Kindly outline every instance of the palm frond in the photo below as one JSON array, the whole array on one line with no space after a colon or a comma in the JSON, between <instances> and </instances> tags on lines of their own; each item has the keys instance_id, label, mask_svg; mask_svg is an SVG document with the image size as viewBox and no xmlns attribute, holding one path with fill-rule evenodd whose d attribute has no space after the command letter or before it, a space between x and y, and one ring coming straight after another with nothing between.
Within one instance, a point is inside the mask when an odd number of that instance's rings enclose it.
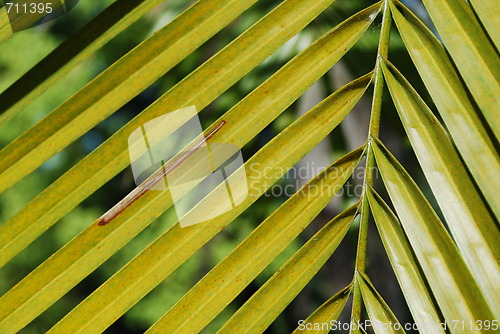
<instances>
[{"instance_id":1,"label":"palm frond","mask_svg":"<svg viewBox=\"0 0 500 334\"><path fill-rule=\"evenodd\" d=\"M190 210L186 216L212 216L205 223L182 228L177 221L53 325L49 333L102 333L191 258L200 249L247 210L252 210L274 184L340 125L367 91L373 94L366 143L332 163L274 210L240 243L149 328L148 333L200 333L276 259L326 207L362 162L365 169L360 196L311 236L300 248L221 325L220 333L262 333L278 318L327 262L349 231L357 229L357 246L351 283L314 310L293 333L329 333L328 324L337 321L352 295L350 322L363 324L364 308L376 333L404 333L403 323L399 323L370 272L368 241L372 217L413 319L422 326L418 331L428 334L448 332L438 325L458 321L471 324L500 317L499 216L498 187L500 121L499 117L500 69L497 10L493 1L423 1L444 43L398 0L382 0L352 15L300 51L242 99L213 118L220 117L211 125L225 124L209 139L243 148L259 136L360 41L381 13L381 27L373 69L324 98L290 125L284 126L227 180L247 183L249 195L231 210L213 218L213 204L223 201L224 184L218 186ZM166 113L192 106L200 113L329 9L334 0L285 0L157 99L0 226L0 267L6 266L51 227L129 165L128 138L138 127ZM199 0L100 74L96 78L0 151L0 193L9 189L134 98L238 18L244 17L258 0ZM0 297L0 333L16 333L31 323L174 205L172 194L168 191L146 191L105 226L97 219ZM19 113L106 43L159 4L159 0L115 1L0 95L0 127ZM419 186L387 147L381 128L386 112L384 96L389 94L438 207L433 207L425 185ZM390 56L393 21L432 101L391 64ZM13 36L4 9L0 7L0 44ZM491 328L449 326L449 333L483 333ZM187 174L204 168L202 160L182 166ZM388 197L378 190L375 168L379 169ZM183 195L188 195L199 180L185 187ZM433 113L433 101L443 122ZM352 333L367 333L362 326Z\"/></svg>"}]
</instances>

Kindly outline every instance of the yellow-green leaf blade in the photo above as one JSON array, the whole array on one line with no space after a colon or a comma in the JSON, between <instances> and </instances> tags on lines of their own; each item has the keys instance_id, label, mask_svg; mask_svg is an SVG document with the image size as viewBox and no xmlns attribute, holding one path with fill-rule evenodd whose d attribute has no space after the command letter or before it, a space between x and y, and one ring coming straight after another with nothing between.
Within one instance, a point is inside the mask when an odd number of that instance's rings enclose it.
<instances>
[{"instance_id":1,"label":"yellow-green leaf blade","mask_svg":"<svg viewBox=\"0 0 500 334\"><path fill-rule=\"evenodd\" d=\"M399 2L394 5L390 2L391 10L401 35L411 56L451 135L474 178L490 205L495 208L495 213L499 216L499 200L497 194L500 184L497 174L500 169L500 158L493 143L469 99L468 93L464 88L455 68L442 44L434 35L415 15Z\"/></svg>"},{"instance_id":2,"label":"yellow-green leaf blade","mask_svg":"<svg viewBox=\"0 0 500 334\"><path fill-rule=\"evenodd\" d=\"M150 333L199 332L243 290L276 256L282 252L319 213L348 179L354 169L339 171L336 166L331 166L321 173L298 191L263 222L234 250L202 279L178 302L159 320L146 332Z\"/></svg>"},{"instance_id":3,"label":"yellow-green leaf blade","mask_svg":"<svg viewBox=\"0 0 500 334\"><path fill-rule=\"evenodd\" d=\"M255 42L251 41L248 48L241 48L249 43L248 35L242 35L240 40L234 42L157 101L59 179L27 205L23 210L0 227L1 244L0 251L0 265L5 263L89 195L98 188L125 168L129 163L127 143L128 136L138 127L155 117L163 115L166 110L174 110L195 104L199 109L209 104L226 89L254 67L258 61L265 60L268 50L254 49L250 47ZM220 142L232 143L241 147L249 140L263 129L337 62L367 29L380 9L379 3L345 21L294 58L268 80L229 111L223 118L227 123L217 134ZM255 29L262 30L264 37L262 47L278 48L281 40L276 34L268 35L268 28L280 23L279 17L269 16L270 22L262 20L262 24L248 31L249 35L255 33ZM238 57L243 49L249 57ZM204 80L210 80L213 85L207 85Z\"/></svg>"},{"instance_id":4,"label":"yellow-green leaf blade","mask_svg":"<svg viewBox=\"0 0 500 334\"><path fill-rule=\"evenodd\" d=\"M498 262L500 255L500 232L494 220L488 211L463 165L448 135L437 119L416 92L399 72L389 63L384 61L381 64L388 87L418 160L443 213L453 236L461 252L466 260L490 307L494 311L500 314L500 290L496 287L500 286L500 266ZM494 211L500 218L500 202L497 196L492 207Z\"/></svg>"},{"instance_id":5,"label":"yellow-green leaf blade","mask_svg":"<svg viewBox=\"0 0 500 334\"><path fill-rule=\"evenodd\" d=\"M426 7L444 43L482 112L499 141L500 139L500 96L500 57L477 20L471 8L465 1L447 0L436 1L432 0L422 0Z\"/></svg>"},{"instance_id":6,"label":"yellow-green leaf blade","mask_svg":"<svg viewBox=\"0 0 500 334\"><path fill-rule=\"evenodd\" d=\"M323 227L302 247L236 312L221 329L218 333L263 333L265 330L299 293L308 283L335 251L347 232L352 221L355 217L358 209L357 203L334 218Z\"/></svg>"},{"instance_id":7,"label":"yellow-green leaf blade","mask_svg":"<svg viewBox=\"0 0 500 334\"><path fill-rule=\"evenodd\" d=\"M313 334L311 333L320 334L326 334L330 332L331 325L331 321L338 318L343 310L347 302L351 292L351 287L348 286L336 294L323 304L306 319L303 322L299 321L299 325L293 334L302 333Z\"/></svg>"},{"instance_id":8,"label":"yellow-green leaf blade","mask_svg":"<svg viewBox=\"0 0 500 334\"><path fill-rule=\"evenodd\" d=\"M385 249L402 290L412 315L417 325L422 325L419 329L420 333L430 334L445 333L442 329L431 326L427 326L427 324L439 324L444 322L436 311L437 307L433 301L432 294L428 289L426 281L419 267L418 262L413 253L412 249L402 228L398 220L391 210L378 194L373 189L369 189L366 193L374 219Z\"/></svg>"},{"instance_id":9,"label":"yellow-green leaf blade","mask_svg":"<svg viewBox=\"0 0 500 334\"><path fill-rule=\"evenodd\" d=\"M389 307L374 287L367 277L365 277L363 273L358 273L358 278L357 283L360 289L364 303L366 307L373 329L376 334L404 334L405 332L403 328Z\"/></svg>"},{"instance_id":10,"label":"yellow-green leaf blade","mask_svg":"<svg viewBox=\"0 0 500 334\"><path fill-rule=\"evenodd\" d=\"M393 202L403 227L441 310L446 320L450 321L455 319L470 320L491 319L493 315L479 289L456 246L438 217L417 186L408 174L392 155L374 139L371 140L372 148L385 185Z\"/></svg>"}]
</instances>

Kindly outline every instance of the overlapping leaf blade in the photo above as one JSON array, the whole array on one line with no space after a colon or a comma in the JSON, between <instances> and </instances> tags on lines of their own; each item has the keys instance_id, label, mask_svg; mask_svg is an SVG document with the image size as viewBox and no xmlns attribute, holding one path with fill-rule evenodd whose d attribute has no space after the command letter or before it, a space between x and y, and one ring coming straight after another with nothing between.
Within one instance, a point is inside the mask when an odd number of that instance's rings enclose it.
<instances>
[{"instance_id":1,"label":"overlapping leaf blade","mask_svg":"<svg viewBox=\"0 0 500 334\"><path fill-rule=\"evenodd\" d=\"M437 2L425 1L461 74L476 101L471 102L450 59L438 40L399 1L387 0L384 14L388 13L389 5L405 43L453 138L449 136L402 75L380 58L387 55L390 16L385 14L380 47L370 134L377 138L383 85L382 71L414 148L461 251L457 248L436 214L411 178L376 138L369 139L369 161L375 155L391 198L401 219L402 227L390 209L372 189L373 177L367 177L364 186L362 208L371 209L406 299L417 322L441 323L440 311L448 322L458 319L475 321L498 318L498 245L498 229L454 148L454 141L492 210L498 215L496 176L500 162L496 149L498 134L498 56L467 3L448 0ZM41 194L16 216L0 227L0 265L5 263L84 199L128 165L126 141L129 134L144 123L169 111L193 105L201 110L268 56L327 7L333 0L310 1L287 0L265 19L218 54L158 100L102 146ZM203 224L181 229L177 223L52 328L51 333L101 333L184 262L209 240L247 208L297 161L331 131L345 116L363 93L372 78L370 73L337 92L280 134L246 163L251 181L249 198L233 210ZM148 192L107 225L99 228L95 222L0 299L0 332L17 331L52 304L134 237L172 204L169 192ZM279 210L275 212L241 245L162 318L151 330L164 332L166 328L199 331L225 307L300 231L324 205L329 194L322 194L312 200L299 193ZM243 146L269 124L332 66L362 35L380 10L381 2L346 21L298 56L221 118L227 123L215 136L215 140ZM273 320L314 274L345 233L343 227L324 248L315 247L322 241L312 240L300 251L236 313L222 331L261 332ZM96 38L66 58L62 66L39 65L30 71L50 74L30 85L16 84L20 87L4 107L10 111L0 117L0 123L34 100L43 87L47 87L97 48L99 43L130 23L152 0L127 0L126 5L114 4L124 18L113 17L101 34L82 34ZM64 130L52 132L56 145L32 147L46 155L30 166L26 151L10 162L23 167L1 176L2 186L7 188L80 135L69 130L79 122L85 123L81 133L99 121L97 113L78 116L66 112ZM366 257L361 251L355 265L362 261L362 269L356 272L355 299L362 293L370 318L384 323L376 332L404 332L393 327L397 320L364 273ZM308 323L328 323L339 316L351 291L351 285L327 302L308 318ZM335 163L326 173L333 173L333 167L342 171L332 183L339 184L350 174L362 155L362 147ZM97 93L93 112L105 110L99 117L105 117L137 93L117 102L109 95ZM491 1L471 1L486 30L491 31L492 18ZM138 87L124 81L120 89L139 92L158 74L150 72ZM479 105L493 131L491 138L475 109L474 102ZM210 211L212 193L196 207ZM262 171L270 167L281 170L270 177ZM234 8L252 5L226 0ZM438 328L423 327L423 332L436 333ZM320 233L339 227L329 224ZM262 256L253 259L256 245ZM464 329L450 328L451 333L463 333ZM361 320L361 312L354 314L352 320ZM360 245L368 237L360 232ZM0 14L0 44L3 35ZM468 262L473 274L462 259L463 254ZM459 50L460 43L471 50ZM352 333L366 333L362 327ZM285 237L284 243L273 231ZM305 265L308 258L314 265ZM206 0L197 3L216 3Z\"/></svg>"},{"instance_id":2,"label":"overlapping leaf blade","mask_svg":"<svg viewBox=\"0 0 500 334\"><path fill-rule=\"evenodd\" d=\"M462 319L466 321L474 321L493 317L492 313L478 287L456 246L438 217L417 186L408 174L397 161L376 139L372 138L371 145L385 185L401 221L403 227L440 308L446 320Z\"/></svg>"},{"instance_id":3,"label":"overlapping leaf blade","mask_svg":"<svg viewBox=\"0 0 500 334\"><path fill-rule=\"evenodd\" d=\"M433 300L432 294L428 289L427 283L405 234L397 218L391 210L383 200L373 189L369 189L366 194L370 204L370 207L385 249L402 290L403 294L417 325L422 325L418 328L420 333L429 334L446 333L437 326L430 326L430 324L437 324L444 323L437 311L437 306Z\"/></svg>"},{"instance_id":4,"label":"overlapping leaf blade","mask_svg":"<svg viewBox=\"0 0 500 334\"><path fill-rule=\"evenodd\" d=\"M110 224L103 227L93 224L50 258L0 299L0 321L0 329L4 327L21 326L44 310L135 236L172 204L171 199L168 193L155 194L148 192L126 210ZM279 90L274 90L272 94L263 92L256 94L260 99L261 103L247 105L247 109L234 108L224 119L232 119L231 125L237 125L238 121L248 124L252 110L256 115L266 112L269 118L272 105L280 113L283 109L273 104L268 108L261 108L263 104L269 103L269 99L274 100L274 94L278 94ZM240 131L236 133L218 132L214 140L224 142L229 142L242 146L268 124L262 124L266 119L259 116L257 126L246 127L246 131ZM369 74L351 85L346 86L344 92L349 92L345 95L341 94L340 106L344 106L348 109L354 105L366 88L371 79ZM338 102L334 98L325 103L326 107L334 107ZM265 84L259 88L266 90ZM280 99L280 103L287 102Z\"/></svg>"},{"instance_id":5,"label":"overlapping leaf blade","mask_svg":"<svg viewBox=\"0 0 500 334\"><path fill-rule=\"evenodd\" d=\"M272 322L302 290L334 252L347 232L351 223L355 217L358 207L357 203L331 220L319 231L300 249L234 314L218 333L263 333Z\"/></svg>"},{"instance_id":6,"label":"overlapping leaf blade","mask_svg":"<svg viewBox=\"0 0 500 334\"><path fill-rule=\"evenodd\" d=\"M9 21L6 10L5 11L4 7L2 2L2 7L0 7L0 45L12 36L12 30L10 26Z\"/></svg>"},{"instance_id":7,"label":"overlapping leaf blade","mask_svg":"<svg viewBox=\"0 0 500 334\"><path fill-rule=\"evenodd\" d=\"M470 0L470 4L471 3L481 22L487 31L489 36L495 44L497 50L500 50L500 37L498 33L500 30L500 8L495 0Z\"/></svg>"},{"instance_id":8,"label":"overlapping leaf blade","mask_svg":"<svg viewBox=\"0 0 500 334\"><path fill-rule=\"evenodd\" d=\"M391 1L391 10L401 35L410 54L442 117L470 171L490 205L495 208L498 217L498 201L497 191L500 187L500 181L497 176L500 165L500 159L492 140L477 114L470 100L467 91L463 86L454 66L442 44L434 35L418 18L399 2L394 6Z\"/></svg>"},{"instance_id":9,"label":"overlapping leaf blade","mask_svg":"<svg viewBox=\"0 0 500 334\"><path fill-rule=\"evenodd\" d=\"M386 61L381 63L388 87L411 143L426 177L446 219L447 223L456 242L468 264L476 280L484 291L490 291L485 296L492 310L500 314L500 293L497 288L500 284L500 266L498 262L500 255L500 232L494 220L488 211L467 172L447 133L432 112L396 68ZM500 203L498 197L494 199L492 208L500 217Z\"/></svg>"},{"instance_id":10,"label":"overlapping leaf blade","mask_svg":"<svg viewBox=\"0 0 500 334\"><path fill-rule=\"evenodd\" d=\"M485 117L498 140L500 140L500 100L498 96L500 89L500 57L488 38L469 5L466 1L446 0L437 1L429 0L422 0L426 7L446 47Z\"/></svg>"}]
</instances>

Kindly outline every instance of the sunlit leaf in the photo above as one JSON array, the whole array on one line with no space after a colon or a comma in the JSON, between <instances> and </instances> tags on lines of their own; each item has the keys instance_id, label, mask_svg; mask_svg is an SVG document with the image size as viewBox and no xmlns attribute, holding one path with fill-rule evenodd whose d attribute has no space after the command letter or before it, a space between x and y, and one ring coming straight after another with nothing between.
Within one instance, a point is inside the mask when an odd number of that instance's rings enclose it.
<instances>
[{"instance_id":1,"label":"sunlit leaf","mask_svg":"<svg viewBox=\"0 0 500 334\"><path fill-rule=\"evenodd\" d=\"M233 20L257 0L246 1L232 0L201 0L164 28L132 50L39 122L0 151L0 192L4 191L21 179L121 107L155 81ZM10 98L13 93L6 92ZM59 58L50 60L58 62Z\"/></svg>"},{"instance_id":2,"label":"sunlit leaf","mask_svg":"<svg viewBox=\"0 0 500 334\"><path fill-rule=\"evenodd\" d=\"M500 30L500 7L495 0L470 0L470 1L482 24L486 29L490 38L492 39L495 44L497 50L500 50L500 37L498 33Z\"/></svg>"},{"instance_id":3,"label":"sunlit leaf","mask_svg":"<svg viewBox=\"0 0 500 334\"><path fill-rule=\"evenodd\" d=\"M0 45L8 39L12 34L12 30L10 26L9 20L4 6L3 5L0 9Z\"/></svg>"},{"instance_id":4,"label":"sunlit leaf","mask_svg":"<svg viewBox=\"0 0 500 334\"><path fill-rule=\"evenodd\" d=\"M145 183L118 203L123 209L107 220L97 219L86 228L0 297L0 333L13 333L34 328L41 332L56 319L45 322L46 315L72 306L64 295L80 284L88 290L85 279L114 256L124 260L120 251L140 253L66 314L48 333L101 333L122 317L165 280L176 280L175 272L231 222L241 218L246 231L236 230L239 236L248 234L247 214L254 217L253 209L265 212L267 219L174 305L148 332L201 333L223 326L220 332L263 333L281 314L288 315L287 307L329 258L350 228L359 230L352 282L311 314L294 332L328 333L353 293L350 324L365 324L365 307L375 333L404 333L391 310L364 273L378 268L370 261L372 249L386 252L413 317L423 334L495 332L490 323L500 316L499 228L498 169L500 62L498 55L498 11L491 0L424 0L444 44L398 0L383 0L363 10L331 29L331 15L344 12L328 6L335 0L278 0L275 7L263 2L239 17L258 0L197 0L187 10L112 65L44 119L0 151L0 192L7 190L150 86L156 88L158 79L200 47L211 55L215 44L202 45L223 29L223 41L242 31L271 7L270 12L169 90L0 226L0 267L19 255L5 270L9 271L24 259L20 251L45 240L37 238L96 191L129 165L129 137L142 125L185 107L201 112L202 121L224 114L205 132L214 170L221 142L256 153L239 169L183 215L175 204L181 223L143 230L186 194L204 177L186 183L180 192L168 181L172 191L149 190L127 202ZM119 0L108 7L0 95L0 125L28 106L90 55L162 1L158 0ZM275 210L261 196L322 141L332 139L336 158L345 144L337 133L328 136L347 116L373 82L373 104L363 103L354 119L359 130L369 115L368 134L345 135L348 147L361 146L329 166ZM317 216L351 175L361 191L358 198L341 196L355 205L327 223L236 311L236 299ZM386 107L386 83L409 139L415 153L431 189L446 220L445 225L415 182L378 138L404 140L400 132L380 133L391 106ZM364 68L365 51L379 46L372 60L375 69L328 96L317 94L326 74L344 55L360 40L359 47L348 54L359 57L347 67L355 73ZM399 55L400 42L393 35L393 18L411 58L441 116L442 124L410 84L387 59ZM209 164L203 159L190 159L172 172L193 175ZM395 209L396 216L373 188L377 185L376 163ZM0 6L0 44L13 35L2 2ZM369 248L372 215L385 248ZM380 37L367 31L382 10ZM247 197L232 198L234 185L248 190ZM152 235L164 231L144 249L133 249ZM216 212L230 193L232 208ZM170 7L158 7L162 19L170 19ZM304 50L280 68L282 59L292 56L292 49ZM186 218L205 222L182 228ZM353 327L350 334L367 334L367 328ZM311 37L332 29L307 48ZM256 83L267 77L269 68L279 68L255 89ZM301 117L292 122L297 99ZM234 97L248 90L252 92L236 103ZM17 189L12 189L4 203L9 203ZM234 106L223 114L218 105ZM361 138L362 145L350 142L353 136ZM233 311L237 312L223 325L221 321ZM302 108L319 103L304 115ZM422 178L422 190L427 193L429 187ZM235 244L221 234L219 241ZM167 170L179 155L162 167ZM241 79L239 86L222 95ZM321 153L329 161L331 151ZM352 173L364 167L364 175ZM142 325L151 325L157 317ZM448 328L439 327L445 320Z\"/></svg>"}]
</instances>

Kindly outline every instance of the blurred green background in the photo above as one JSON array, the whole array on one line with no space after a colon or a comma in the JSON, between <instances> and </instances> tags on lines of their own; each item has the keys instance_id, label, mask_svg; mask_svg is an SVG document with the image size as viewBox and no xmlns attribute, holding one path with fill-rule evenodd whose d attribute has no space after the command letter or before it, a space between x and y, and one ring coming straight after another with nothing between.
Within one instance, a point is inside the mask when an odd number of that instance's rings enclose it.
<instances>
[{"instance_id":1,"label":"blurred green background","mask_svg":"<svg viewBox=\"0 0 500 334\"><path fill-rule=\"evenodd\" d=\"M0 197L1 222L7 220L50 184L166 91L281 2L276 0L261 0L226 28L203 45L195 52L134 99ZM251 207L108 329L108 333L140 333L153 323L287 198L286 194L278 194L272 189ZM190 5L191 1L167 0L115 38L44 94L0 131L0 146L3 147L71 96L111 64L170 21ZM76 208L0 271L0 294L4 293L134 188L132 172L128 169L118 175ZM113 1L94 1L82 0L69 13L50 22L22 32L0 46L0 91L4 90L63 41L68 38ZM375 2L364 0L337 0L333 5L299 34L200 113L201 122L205 128L271 75L291 58L317 38L351 15ZM343 59L299 100L241 150L246 160L279 132L319 101L353 79L374 69L380 24L379 18L365 35ZM290 333L297 325L298 320L304 319L327 299L351 281L354 265L357 230L355 224L337 251L318 274L268 330L269 333ZM121 267L176 221L173 207L21 332L42 334ZM301 162L297 168L324 167L366 141L372 89L348 118L323 142ZM302 234L220 315L204 331L211 334L280 267L310 236L335 215L357 200L356 186L364 175L360 169L344 190ZM401 322L412 321L375 229L370 234L368 253L368 273ZM381 137L433 201L387 92L384 99ZM391 39L390 58L432 107L431 102L394 27ZM320 170L308 170L309 175L298 179L290 175L279 182L300 186ZM419 1L405 1L427 24L428 18ZM345 314L341 321L349 321Z\"/></svg>"}]
</instances>

